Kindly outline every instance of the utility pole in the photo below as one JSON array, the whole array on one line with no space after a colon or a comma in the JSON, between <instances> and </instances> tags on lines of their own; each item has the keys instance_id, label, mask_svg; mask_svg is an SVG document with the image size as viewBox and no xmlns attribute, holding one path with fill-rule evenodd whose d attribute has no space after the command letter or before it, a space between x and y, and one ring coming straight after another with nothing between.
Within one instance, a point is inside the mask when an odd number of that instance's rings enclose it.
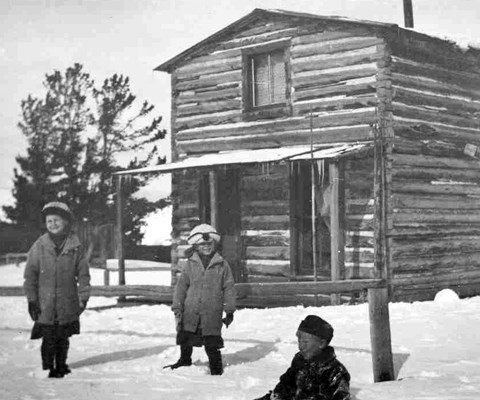
<instances>
[{"instance_id":1,"label":"utility pole","mask_svg":"<svg viewBox=\"0 0 480 400\"><path fill-rule=\"evenodd\" d=\"M404 16L404 23L406 28L414 28L413 11L412 0L403 0Z\"/></svg>"}]
</instances>

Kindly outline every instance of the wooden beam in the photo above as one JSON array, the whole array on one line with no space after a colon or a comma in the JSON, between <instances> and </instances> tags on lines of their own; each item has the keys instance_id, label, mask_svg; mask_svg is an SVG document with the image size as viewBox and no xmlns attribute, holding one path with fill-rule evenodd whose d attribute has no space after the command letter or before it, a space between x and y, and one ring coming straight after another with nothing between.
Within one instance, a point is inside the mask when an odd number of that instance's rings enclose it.
<instances>
[{"instance_id":1,"label":"wooden beam","mask_svg":"<svg viewBox=\"0 0 480 400\"><path fill-rule=\"evenodd\" d=\"M117 179L116 192L116 204L117 208L116 223L116 256L118 260L119 280L119 285L125 285L125 259L123 237L123 217L124 203L122 181L123 178L120 174Z\"/></svg>"},{"instance_id":2,"label":"wooden beam","mask_svg":"<svg viewBox=\"0 0 480 400\"><path fill-rule=\"evenodd\" d=\"M370 335L371 339L372 355L374 382L390 381L395 379L393 365L393 358L391 346L391 336L389 318L389 312L388 307L389 297L387 288L369 288L368 292L369 316L370 320Z\"/></svg>"},{"instance_id":3,"label":"wooden beam","mask_svg":"<svg viewBox=\"0 0 480 400\"><path fill-rule=\"evenodd\" d=\"M405 27L408 28L412 28L414 27L413 8L412 4L412 0L403 0L404 12L404 19Z\"/></svg>"},{"instance_id":4,"label":"wooden beam","mask_svg":"<svg viewBox=\"0 0 480 400\"><path fill-rule=\"evenodd\" d=\"M218 204L218 187L217 174L215 170L209 171L210 208L210 223L215 229L219 229L219 225Z\"/></svg>"}]
</instances>

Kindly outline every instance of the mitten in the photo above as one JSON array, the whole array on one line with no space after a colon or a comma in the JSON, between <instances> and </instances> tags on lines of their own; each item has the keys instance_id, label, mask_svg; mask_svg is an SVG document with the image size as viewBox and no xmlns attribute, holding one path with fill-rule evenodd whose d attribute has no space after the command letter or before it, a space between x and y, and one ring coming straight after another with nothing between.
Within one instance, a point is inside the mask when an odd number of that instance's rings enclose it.
<instances>
[{"instance_id":1,"label":"mitten","mask_svg":"<svg viewBox=\"0 0 480 400\"><path fill-rule=\"evenodd\" d=\"M30 316L33 321L37 321L40 315L41 311L40 307L37 301L30 301L32 302L28 302L28 311Z\"/></svg>"},{"instance_id":2,"label":"mitten","mask_svg":"<svg viewBox=\"0 0 480 400\"><path fill-rule=\"evenodd\" d=\"M82 314L84 310L85 310L87 306L88 300L83 300L85 301L80 301L79 304L80 310L80 314Z\"/></svg>"},{"instance_id":3,"label":"mitten","mask_svg":"<svg viewBox=\"0 0 480 400\"><path fill-rule=\"evenodd\" d=\"M234 312L227 312L226 315L226 317L222 320L226 327L228 328L228 326L232 323L234 318L233 313Z\"/></svg>"}]
</instances>

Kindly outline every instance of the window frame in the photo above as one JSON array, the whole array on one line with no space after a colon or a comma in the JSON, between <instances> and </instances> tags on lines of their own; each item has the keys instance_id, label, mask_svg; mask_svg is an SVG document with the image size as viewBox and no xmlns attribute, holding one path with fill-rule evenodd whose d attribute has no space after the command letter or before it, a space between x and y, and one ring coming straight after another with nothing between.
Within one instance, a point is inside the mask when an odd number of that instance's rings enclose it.
<instances>
[{"instance_id":1,"label":"window frame","mask_svg":"<svg viewBox=\"0 0 480 400\"><path fill-rule=\"evenodd\" d=\"M291 94L291 77L290 54L290 40L266 45L258 46L251 48L244 49L242 52L243 74L243 91L242 95L243 101L243 112L244 120L250 120L274 118L288 116L292 115ZM285 68L285 100L282 102L257 106L253 105L252 73L251 62L254 57L261 55L267 55L276 52L283 52L283 56Z\"/></svg>"}]
</instances>

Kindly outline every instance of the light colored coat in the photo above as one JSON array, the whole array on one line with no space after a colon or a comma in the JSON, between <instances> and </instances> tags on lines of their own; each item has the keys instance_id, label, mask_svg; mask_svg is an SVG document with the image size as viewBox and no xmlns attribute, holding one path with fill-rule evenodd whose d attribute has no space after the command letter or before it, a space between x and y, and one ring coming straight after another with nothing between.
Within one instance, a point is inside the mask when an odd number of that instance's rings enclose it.
<instances>
[{"instance_id":1,"label":"light colored coat","mask_svg":"<svg viewBox=\"0 0 480 400\"><path fill-rule=\"evenodd\" d=\"M175 288L173 299L172 311L182 313L182 330L195 333L200 322L203 336L213 335L220 337L221 333L223 312L235 312L235 292L233 276L228 262L222 258L220 254L215 253L208 266L204 268L198 252L194 252L187 262Z\"/></svg>"},{"instance_id":2,"label":"light colored coat","mask_svg":"<svg viewBox=\"0 0 480 400\"><path fill-rule=\"evenodd\" d=\"M90 294L90 282L89 265L83 253L79 239L76 234L70 233L61 253L57 256L54 245L47 232L34 243L29 251L24 273L24 289L28 301L38 301L41 311L38 322L45 324L53 324L56 319L61 325L79 320L80 310L79 301L88 301Z\"/></svg>"}]
</instances>

